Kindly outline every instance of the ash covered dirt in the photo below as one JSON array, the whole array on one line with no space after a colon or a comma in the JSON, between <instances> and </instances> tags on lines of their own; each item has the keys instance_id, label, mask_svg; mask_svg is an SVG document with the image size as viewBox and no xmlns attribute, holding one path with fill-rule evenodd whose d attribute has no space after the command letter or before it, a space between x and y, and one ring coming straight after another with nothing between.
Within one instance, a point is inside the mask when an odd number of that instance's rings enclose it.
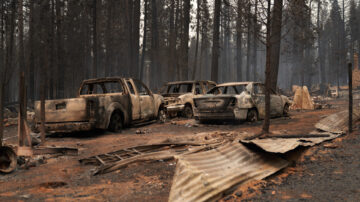
<instances>
[{"instance_id":1,"label":"ash covered dirt","mask_svg":"<svg viewBox=\"0 0 360 202\"><path fill-rule=\"evenodd\" d=\"M96 131L68 134L59 134L48 136L46 145L66 146L79 148L79 156L66 156L55 158L47 158L44 163L27 169L22 167L8 175L0 175L0 201L18 200L35 201L51 200L118 201L167 201L176 165L175 160L165 161L156 161L135 163L116 171L102 175L92 176L90 171L95 167L80 165L78 159L114 151L128 147L146 144L150 142L160 142L170 137L189 135L196 135L197 133L218 131L223 132L238 132L257 133L261 131L262 122L254 123L230 123L210 125L197 124L194 120L175 118L163 124L157 123L126 129L121 134L117 134L101 131ZM360 149L359 143L360 139L358 135L344 136L343 141L334 140L336 146L326 146L327 142L305 151L311 155L304 155L303 159L278 174L268 179L253 183L246 187L242 187L233 193L227 193L222 200L282 200L286 199L293 200L354 199L359 198L359 175L360 171L358 154ZM314 124L325 116L336 112L345 106L342 101L336 108L311 111L291 111L291 118L277 118L271 120L271 131L282 131L287 134L305 134L314 130ZM6 143L11 144L17 144L16 127L7 127L5 135Z\"/></svg>"}]
</instances>

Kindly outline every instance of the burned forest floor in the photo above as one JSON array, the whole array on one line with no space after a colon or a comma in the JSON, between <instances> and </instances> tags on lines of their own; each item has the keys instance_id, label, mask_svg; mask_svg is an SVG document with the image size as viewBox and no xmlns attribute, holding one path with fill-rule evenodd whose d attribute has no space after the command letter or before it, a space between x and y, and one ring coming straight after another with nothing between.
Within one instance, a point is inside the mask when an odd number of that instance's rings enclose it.
<instances>
[{"instance_id":1,"label":"burned forest floor","mask_svg":"<svg viewBox=\"0 0 360 202\"><path fill-rule=\"evenodd\" d=\"M139 162L131 164L124 168L105 174L95 176L91 175L94 166L80 164L78 160L87 157L139 145L151 144L164 141L169 138L190 135L195 136L200 133L215 132L224 133L239 132L245 136L261 132L262 121L255 123L222 123L209 125L199 124L192 119L174 118L164 123L152 123L125 129L119 134L101 131L96 131L66 134L55 134L47 136L45 145L75 147L79 149L79 156L55 156L38 158L32 165L20 166L15 172L6 175L0 174L0 201L66 201L70 200L91 201L167 201L169 194L176 165L176 160ZM307 148L301 148L288 153L286 158L294 159L290 166L263 180L255 181L245 185L226 192L220 201L238 201L242 200L257 201L289 200L294 201L304 200L331 201L337 200L356 201L360 200L360 138L359 123L356 123L354 133ZM290 117L275 118L271 120L271 130L292 135L307 134L315 129L315 123L326 116L347 108L346 101L342 100L331 101L331 108L311 111L290 111ZM10 126L5 128L5 144L17 144L17 135L16 126Z\"/></svg>"}]
</instances>

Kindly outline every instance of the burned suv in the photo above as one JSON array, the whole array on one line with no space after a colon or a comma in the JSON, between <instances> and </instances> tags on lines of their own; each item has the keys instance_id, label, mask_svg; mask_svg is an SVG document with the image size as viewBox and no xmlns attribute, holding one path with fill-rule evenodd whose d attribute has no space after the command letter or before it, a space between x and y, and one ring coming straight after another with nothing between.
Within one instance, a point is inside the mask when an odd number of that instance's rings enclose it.
<instances>
[{"instance_id":1,"label":"burned suv","mask_svg":"<svg viewBox=\"0 0 360 202\"><path fill-rule=\"evenodd\" d=\"M76 98L49 100L45 100L45 128L47 132L66 132L90 130L95 128L102 129L108 129L111 131L118 132L125 126L141 122L152 120L157 118L163 121L166 116L164 109L164 100L162 96L157 94L153 94L141 81L135 79L114 77L115 78L106 78L92 79L83 81L80 87ZM40 101L35 101L35 126L34 130L38 132L40 125Z\"/></svg>"},{"instance_id":2,"label":"burned suv","mask_svg":"<svg viewBox=\"0 0 360 202\"><path fill-rule=\"evenodd\" d=\"M194 115L200 122L204 122L214 120L226 121L227 120L246 120L254 122L265 117L265 89L263 84L255 82L234 82L232 83L226 83L218 85L209 91L208 94L200 97L194 98ZM270 95L271 117L287 115L289 110L290 102L286 96L280 95L272 91Z\"/></svg>"},{"instance_id":3,"label":"burned suv","mask_svg":"<svg viewBox=\"0 0 360 202\"><path fill-rule=\"evenodd\" d=\"M176 82L170 82L165 84L161 89L161 93L165 100L165 105L169 116L182 115L185 117L190 118L193 116L193 98L198 97L204 95L207 91L216 86L216 83L212 81L178 81Z\"/></svg>"}]
</instances>

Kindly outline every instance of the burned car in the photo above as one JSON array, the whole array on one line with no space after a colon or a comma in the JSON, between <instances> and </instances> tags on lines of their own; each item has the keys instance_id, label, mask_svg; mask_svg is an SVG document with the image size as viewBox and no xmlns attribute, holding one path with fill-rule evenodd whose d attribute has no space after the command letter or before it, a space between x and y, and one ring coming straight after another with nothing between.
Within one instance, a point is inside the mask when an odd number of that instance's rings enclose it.
<instances>
[{"instance_id":1,"label":"burned car","mask_svg":"<svg viewBox=\"0 0 360 202\"><path fill-rule=\"evenodd\" d=\"M230 120L246 120L254 122L265 117L265 88L262 83L252 82L235 82L231 83L226 83L218 85L209 91L208 94L194 99L194 114L195 118L202 122L217 120L225 121ZM272 91L271 94L271 116L273 117L287 115L289 111L290 101L286 96L280 95Z\"/></svg>"},{"instance_id":2,"label":"burned car","mask_svg":"<svg viewBox=\"0 0 360 202\"><path fill-rule=\"evenodd\" d=\"M164 97L166 109L169 116L182 115L185 117L189 118L193 117L193 98L204 95L207 91L216 86L216 83L212 81L178 81L176 82L171 82L167 83L162 87L161 92L162 96Z\"/></svg>"},{"instance_id":3,"label":"burned car","mask_svg":"<svg viewBox=\"0 0 360 202\"><path fill-rule=\"evenodd\" d=\"M86 80L82 82L76 98L51 100L45 100L45 128L47 132L65 132L82 131L94 129L107 129L111 131L118 132L124 127L129 125L156 119L163 121L166 117L164 105L164 100L162 96L157 94L153 94L150 89L137 79L113 77L115 78L103 78ZM35 101L35 130L38 131L40 126L40 101Z\"/></svg>"}]
</instances>

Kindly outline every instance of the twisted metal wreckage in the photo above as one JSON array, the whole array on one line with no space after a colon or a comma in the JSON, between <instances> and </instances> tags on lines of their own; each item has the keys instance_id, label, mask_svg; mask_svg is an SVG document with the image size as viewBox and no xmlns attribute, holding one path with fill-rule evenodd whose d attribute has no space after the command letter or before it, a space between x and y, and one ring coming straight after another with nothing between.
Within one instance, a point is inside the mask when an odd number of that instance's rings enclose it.
<instances>
[{"instance_id":1,"label":"twisted metal wreckage","mask_svg":"<svg viewBox=\"0 0 360 202\"><path fill-rule=\"evenodd\" d=\"M84 164L90 164L98 166L93 173L94 175L108 173L119 169L131 163L150 160L154 160L177 159L176 167L169 198L170 202L181 201L211 201L220 198L223 192L230 188L244 184L251 181L263 179L290 165L288 161L280 157L280 155L295 149L300 146L313 146L322 142L333 139L345 134L347 128L348 110L331 115L321 120L315 125L316 130L306 135L277 135L266 138L251 138L251 135L246 133L200 133L195 136L187 136L169 139L159 143L152 144L128 148L113 152L89 157L79 160ZM353 122L360 120L360 109L356 108L353 112ZM255 147L247 145L253 145L261 149L253 149Z\"/></svg>"}]
</instances>

